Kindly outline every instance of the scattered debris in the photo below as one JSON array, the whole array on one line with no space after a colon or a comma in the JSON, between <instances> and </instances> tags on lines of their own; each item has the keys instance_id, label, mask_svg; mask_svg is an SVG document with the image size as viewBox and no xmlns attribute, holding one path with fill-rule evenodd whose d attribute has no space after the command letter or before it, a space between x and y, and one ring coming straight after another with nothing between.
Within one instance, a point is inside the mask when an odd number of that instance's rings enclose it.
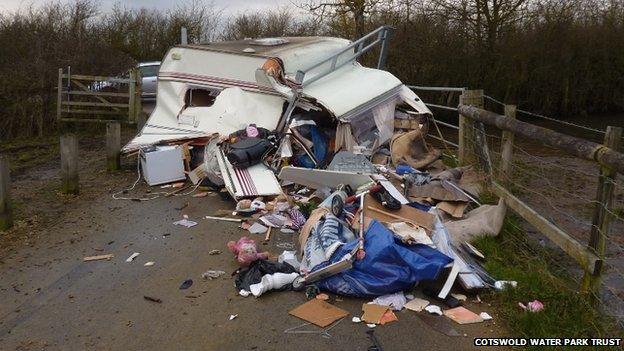
<instances>
[{"instance_id":1,"label":"scattered debris","mask_svg":"<svg viewBox=\"0 0 624 351\"><path fill-rule=\"evenodd\" d=\"M544 306L542 302L538 300L533 300L535 301L528 302L526 305L520 302L518 304L520 307L529 312L539 312L543 310Z\"/></svg>"},{"instance_id":2,"label":"scattered debris","mask_svg":"<svg viewBox=\"0 0 624 351\"><path fill-rule=\"evenodd\" d=\"M388 306L379 305L371 303L361 305L363 313L362 318L366 323L380 324L385 313L389 310Z\"/></svg>"},{"instance_id":3,"label":"scattered debris","mask_svg":"<svg viewBox=\"0 0 624 351\"><path fill-rule=\"evenodd\" d=\"M218 278L223 275L226 274L224 271L216 270L210 270L208 271L207 271L202 274L202 278L209 280L215 279Z\"/></svg>"},{"instance_id":4,"label":"scattered debris","mask_svg":"<svg viewBox=\"0 0 624 351\"><path fill-rule=\"evenodd\" d=\"M349 313L324 301L316 299L312 299L290 311L289 314L314 324L322 328L326 327L339 319L346 317Z\"/></svg>"},{"instance_id":5,"label":"scattered debris","mask_svg":"<svg viewBox=\"0 0 624 351\"><path fill-rule=\"evenodd\" d=\"M501 291L502 291L510 287L512 288L516 288L517 286L517 282L515 281L504 281L500 280L502 281L496 281L494 284L495 289Z\"/></svg>"},{"instance_id":6,"label":"scattered debris","mask_svg":"<svg viewBox=\"0 0 624 351\"><path fill-rule=\"evenodd\" d=\"M230 321L231 321L237 318L238 316L238 314L232 314L234 315L230 315L228 319Z\"/></svg>"},{"instance_id":7,"label":"scattered debris","mask_svg":"<svg viewBox=\"0 0 624 351\"><path fill-rule=\"evenodd\" d=\"M114 254L103 254L105 255L90 256L84 257L83 260L85 262L103 260L109 260L113 258L114 256Z\"/></svg>"},{"instance_id":8,"label":"scattered debris","mask_svg":"<svg viewBox=\"0 0 624 351\"><path fill-rule=\"evenodd\" d=\"M162 303L162 300L158 298L153 297L145 295L142 297L146 300L157 303Z\"/></svg>"},{"instance_id":9,"label":"scattered debris","mask_svg":"<svg viewBox=\"0 0 624 351\"><path fill-rule=\"evenodd\" d=\"M253 295L257 297L270 290L275 290L280 289L287 285L292 283L299 275L298 273L282 273L278 272L276 273L263 275L261 281L255 284L250 285L250 290Z\"/></svg>"},{"instance_id":10,"label":"scattered debris","mask_svg":"<svg viewBox=\"0 0 624 351\"><path fill-rule=\"evenodd\" d=\"M429 305L424 308L424 309L431 314L435 314L440 316L443 315L442 311L440 307L436 305Z\"/></svg>"},{"instance_id":11,"label":"scattered debris","mask_svg":"<svg viewBox=\"0 0 624 351\"><path fill-rule=\"evenodd\" d=\"M255 241L245 236L235 242L230 240L227 244L228 249L236 256L237 260L242 267L248 266L253 262L259 259L268 259L270 253L266 252L258 253L257 248Z\"/></svg>"},{"instance_id":12,"label":"scattered debris","mask_svg":"<svg viewBox=\"0 0 624 351\"><path fill-rule=\"evenodd\" d=\"M406 298L403 292L397 292L399 293L390 294L381 296L374 299L373 302L374 304L386 306L390 307L396 311L400 311L404 306L407 302Z\"/></svg>"},{"instance_id":13,"label":"scattered debris","mask_svg":"<svg viewBox=\"0 0 624 351\"><path fill-rule=\"evenodd\" d=\"M198 224L199 223L186 219L188 218L184 218L184 219L177 221L172 224L176 225L183 226L187 228L193 227L194 226Z\"/></svg>"},{"instance_id":14,"label":"scattered debris","mask_svg":"<svg viewBox=\"0 0 624 351\"><path fill-rule=\"evenodd\" d=\"M236 218L217 217L215 216L205 216L204 218L206 219L223 221L232 222L238 222L238 223L242 222L242 219Z\"/></svg>"},{"instance_id":15,"label":"scattered debris","mask_svg":"<svg viewBox=\"0 0 624 351\"><path fill-rule=\"evenodd\" d=\"M266 233L268 229L268 227L256 222L254 222L248 229L248 231L252 234L259 234Z\"/></svg>"},{"instance_id":16,"label":"scattered debris","mask_svg":"<svg viewBox=\"0 0 624 351\"><path fill-rule=\"evenodd\" d=\"M184 281L183 281L179 288L180 290L184 290L189 288L189 287L193 285L193 280L189 279Z\"/></svg>"},{"instance_id":17,"label":"scattered debris","mask_svg":"<svg viewBox=\"0 0 624 351\"><path fill-rule=\"evenodd\" d=\"M387 310L381 318L379 324L383 325L387 324L391 322L398 321L398 319L394 313L390 308L389 310Z\"/></svg>"},{"instance_id":18,"label":"scattered debris","mask_svg":"<svg viewBox=\"0 0 624 351\"><path fill-rule=\"evenodd\" d=\"M127 261L125 262L130 262L135 261L133 260L141 254L137 252L135 252L125 260Z\"/></svg>"},{"instance_id":19,"label":"scattered debris","mask_svg":"<svg viewBox=\"0 0 624 351\"><path fill-rule=\"evenodd\" d=\"M257 242L246 236L226 243L240 267L233 275L238 295L258 297L272 290L304 290L309 301L289 313L325 329L318 332L288 328L287 333L318 333L323 337L349 313L326 302L332 294L375 299L362 307L363 315L352 319L354 323L365 321L369 327L399 320L394 312L406 308L412 311L428 311L420 318L447 335L460 335L451 327L442 324L449 319L436 317L444 314L459 323L473 323L485 319L460 306L466 295L449 293L456 282L469 294L481 289L515 287L518 283L495 279L480 265L485 256L467 241L478 234L498 235L506 209L504 203L482 206L473 195L480 186L473 181L483 177L470 167L447 168L440 160L441 152L426 142L433 114L414 93L388 73L348 63L340 67L340 73L320 73L334 74L333 79L318 80L313 90L303 82L294 82L284 71L284 61L298 73L298 62L290 61L301 48L311 51L310 59L317 57L316 46L306 47L305 40L295 48L286 44L259 69L249 69L261 89L253 92L236 87L210 91L207 87L176 85L167 80L159 84L158 106L176 105L176 116L162 112L171 109L157 108L140 134L124 147L124 153L137 152L142 176L148 184L171 190L154 192L148 197L124 197L143 202L161 196L186 196L185 200L213 195L236 200L236 205L203 218L214 221L240 223L239 229L261 236L262 244L285 249L276 260L268 260L270 252L259 252ZM435 302L452 308L446 311L426 300L404 295L415 286ZM174 225L190 228L199 224L184 214ZM218 269L202 273L202 279L217 279L227 273ZM188 89L182 109L170 98L180 94L179 89ZM85 257L85 261L113 258L113 254ZM534 301L523 307L531 311L544 309ZM188 279L179 286L187 290L194 282ZM382 348L370 330L369 334L378 351ZM421 282L441 282L446 279L440 291L440 284L417 284ZM209 57L214 54L209 50L196 53ZM177 210L188 208L191 202L185 201ZM214 249L207 254L218 255L223 251ZM478 206L465 214L472 202ZM130 262L140 254L135 253L126 260ZM186 46L182 51L197 50Z\"/></svg>"},{"instance_id":20,"label":"scattered debris","mask_svg":"<svg viewBox=\"0 0 624 351\"><path fill-rule=\"evenodd\" d=\"M189 202L187 202L182 205L182 206L174 208L179 211L180 211L188 207L189 206Z\"/></svg>"},{"instance_id":21,"label":"scattered debris","mask_svg":"<svg viewBox=\"0 0 624 351\"><path fill-rule=\"evenodd\" d=\"M323 293L316 295L316 297L314 298L325 301L329 300L329 296L327 294Z\"/></svg>"},{"instance_id":22,"label":"scattered debris","mask_svg":"<svg viewBox=\"0 0 624 351\"><path fill-rule=\"evenodd\" d=\"M467 300L467 296L463 294L453 293L449 294L454 298L460 301L465 301Z\"/></svg>"},{"instance_id":23,"label":"scattered debris","mask_svg":"<svg viewBox=\"0 0 624 351\"><path fill-rule=\"evenodd\" d=\"M420 312L424 309L429 305L429 301L422 299L418 298L414 298L408 302L404 305L405 308L416 312Z\"/></svg>"},{"instance_id":24,"label":"scattered debris","mask_svg":"<svg viewBox=\"0 0 624 351\"><path fill-rule=\"evenodd\" d=\"M481 312L479 315L484 321L491 320L494 318L486 312Z\"/></svg>"},{"instance_id":25,"label":"scattered debris","mask_svg":"<svg viewBox=\"0 0 624 351\"><path fill-rule=\"evenodd\" d=\"M484 321L484 319L478 315L462 306L444 311L444 315L451 319L459 324L466 324L479 323Z\"/></svg>"}]
</instances>

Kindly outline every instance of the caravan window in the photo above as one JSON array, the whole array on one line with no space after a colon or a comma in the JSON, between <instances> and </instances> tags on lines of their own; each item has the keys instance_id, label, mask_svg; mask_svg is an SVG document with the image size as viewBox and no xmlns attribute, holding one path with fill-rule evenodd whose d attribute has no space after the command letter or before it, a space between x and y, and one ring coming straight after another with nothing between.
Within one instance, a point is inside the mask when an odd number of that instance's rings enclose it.
<instances>
[{"instance_id":1,"label":"caravan window","mask_svg":"<svg viewBox=\"0 0 624 351\"><path fill-rule=\"evenodd\" d=\"M221 91L217 89L205 88L191 88L186 91L185 98L185 107L208 107L213 105L217 96L218 96Z\"/></svg>"}]
</instances>

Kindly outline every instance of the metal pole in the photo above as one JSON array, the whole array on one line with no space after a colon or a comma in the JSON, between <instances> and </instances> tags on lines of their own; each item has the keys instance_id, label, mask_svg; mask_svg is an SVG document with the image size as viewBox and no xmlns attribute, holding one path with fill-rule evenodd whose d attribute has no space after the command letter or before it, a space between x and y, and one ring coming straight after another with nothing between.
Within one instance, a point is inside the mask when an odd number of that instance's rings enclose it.
<instances>
[{"instance_id":1,"label":"metal pole","mask_svg":"<svg viewBox=\"0 0 624 351\"><path fill-rule=\"evenodd\" d=\"M382 41L381 42L381 46L377 69L383 70L385 68L387 53L387 44L391 33L391 29L390 27L386 27L382 32L381 37Z\"/></svg>"},{"instance_id":2,"label":"metal pole","mask_svg":"<svg viewBox=\"0 0 624 351\"><path fill-rule=\"evenodd\" d=\"M187 29L186 27L181 27L181 45L186 45L188 44Z\"/></svg>"}]
</instances>

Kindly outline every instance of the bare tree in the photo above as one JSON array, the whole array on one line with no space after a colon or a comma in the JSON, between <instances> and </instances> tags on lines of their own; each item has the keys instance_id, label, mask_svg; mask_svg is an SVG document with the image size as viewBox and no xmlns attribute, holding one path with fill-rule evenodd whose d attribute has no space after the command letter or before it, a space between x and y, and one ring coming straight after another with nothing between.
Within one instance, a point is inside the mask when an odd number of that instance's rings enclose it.
<instances>
[{"instance_id":1,"label":"bare tree","mask_svg":"<svg viewBox=\"0 0 624 351\"><path fill-rule=\"evenodd\" d=\"M330 18L342 22L352 21L354 29L354 38L358 38L366 34L366 21L368 16L375 11L383 3L391 3L393 0L330 0L320 1L312 0L298 6L310 12L317 18L318 22L323 22Z\"/></svg>"},{"instance_id":2,"label":"bare tree","mask_svg":"<svg viewBox=\"0 0 624 351\"><path fill-rule=\"evenodd\" d=\"M511 27L526 15L530 0L432 0L433 5L432 10L435 14L444 16L450 20L462 24L467 24L471 26L474 35L478 41L485 42L489 50L494 50L497 43L502 32Z\"/></svg>"}]
</instances>

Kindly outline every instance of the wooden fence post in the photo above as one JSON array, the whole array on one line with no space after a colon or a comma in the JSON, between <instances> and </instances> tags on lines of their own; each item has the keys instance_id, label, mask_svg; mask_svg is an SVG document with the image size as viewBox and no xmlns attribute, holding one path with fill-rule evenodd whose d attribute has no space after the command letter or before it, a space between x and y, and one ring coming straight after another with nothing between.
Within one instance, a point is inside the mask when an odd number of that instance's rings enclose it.
<instances>
[{"instance_id":1,"label":"wooden fence post","mask_svg":"<svg viewBox=\"0 0 624 351\"><path fill-rule=\"evenodd\" d=\"M62 94L63 88L62 83L63 69L59 67L58 73L57 94L57 121L60 121L62 112Z\"/></svg>"},{"instance_id":2,"label":"wooden fence post","mask_svg":"<svg viewBox=\"0 0 624 351\"><path fill-rule=\"evenodd\" d=\"M3 156L0 156L0 230L6 230L12 227L13 224L12 211L10 199L10 178L9 163L7 158Z\"/></svg>"},{"instance_id":3,"label":"wooden fence post","mask_svg":"<svg viewBox=\"0 0 624 351\"><path fill-rule=\"evenodd\" d=\"M473 148L470 144L474 144L475 137L474 130L474 121L460 114L459 117L459 137L458 142L459 148L458 153L458 157L460 165L471 165L475 160ZM471 105L482 109L484 104L483 90L464 90L459 98L459 105Z\"/></svg>"},{"instance_id":4,"label":"wooden fence post","mask_svg":"<svg viewBox=\"0 0 624 351\"><path fill-rule=\"evenodd\" d=\"M599 258L604 259L605 250L613 216L614 183L617 172L611 167L602 166L600 170L599 182L597 191L596 202L592 220L592 225L588 247L595 252ZM592 272L585 272L581 289L585 293L590 293L590 298L594 303L598 300L603 267L601 265ZM609 126L606 131L604 145L614 150L619 151L619 147L622 136L622 128Z\"/></svg>"},{"instance_id":5,"label":"wooden fence post","mask_svg":"<svg viewBox=\"0 0 624 351\"><path fill-rule=\"evenodd\" d=\"M137 72L136 67L130 71L130 80L128 83L128 98L129 96L128 105L128 122L136 122L136 96L137 76Z\"/></svg>"},{"instance_id":6,"label":"wooden fence post","mask_svg":"<svg viewBox=\"0 0 624 351\"><path fill-rule=\"evenodd\" d=\"M62 192L66 194L72 194L77 195L79 191L78 162L78 143L76 135L72 134L66 134L61 136L60 141L61 165Z\"/></svg>"},{"instance_id":7,"label":"wooden fence post","mask_svg":"<svg viewBox=\"0 0 624 351\"><path fill-rule=\"evenodd\" d=\"M106 146L107 168L108 171L114 171L120 169L120 160L121 138L121 124L118 122L109 122L106 126Z\"/></svg>"},{"instance_id":8,"label":"wooden fence post","mask_svg":"<svg viewBox=\"0 0 624 351\"><path fill-rule=\"evenodd\" d=\"M509 184L509 180L511 179L511 168L513 155L514 133L509 131L502 131L501 157L501 161L499 174L499 178L502 184ZM507 118L516 119L516 105L505 105L504 108L505 115Z\"/></svg>"}]
</instances>

